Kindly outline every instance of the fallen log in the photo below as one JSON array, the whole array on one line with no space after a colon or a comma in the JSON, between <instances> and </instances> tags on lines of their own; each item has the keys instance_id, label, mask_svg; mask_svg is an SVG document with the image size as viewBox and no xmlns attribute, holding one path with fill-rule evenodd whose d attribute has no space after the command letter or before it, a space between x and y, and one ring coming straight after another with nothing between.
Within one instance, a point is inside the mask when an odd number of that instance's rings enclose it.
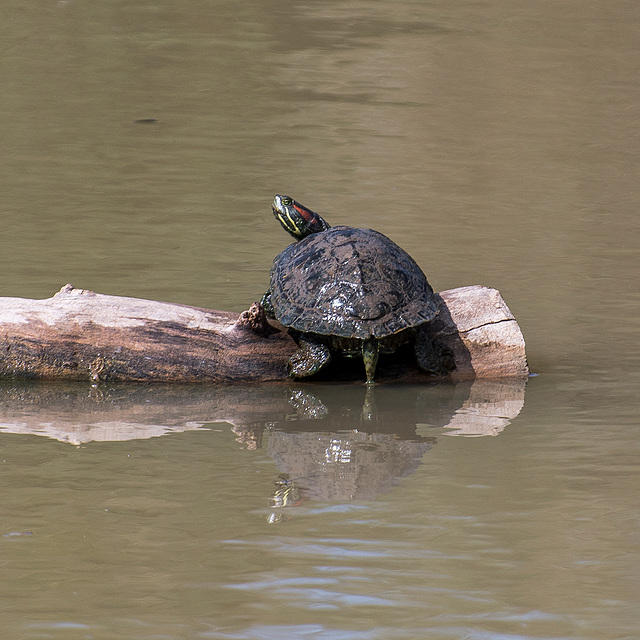
<instances>
[{"instance_id":1,"label":"fallen log","mask_svg":"<svg viewBox=\"0 0 640 640\"><path fill-rule=\"evenodd\" d=\"M287 358L298 348L288 333L276 324L268 324L258 303L241 314L133 298L107 295L66 285L50 299L0 298L0 378L87 380L96 383L101 380L117 381L211 382L218 383L279 381L288 380ZM526 377L529 373L522 334L516 321L497 290L472 285L439 293L440 314L432 324L433 337L445 343L453 350L456 368L448 378L455 379ZM428 380L433 378L419 371L407 357L400 357L386 365L381 359L377 379Z\"/></svg>"}]
</instances>

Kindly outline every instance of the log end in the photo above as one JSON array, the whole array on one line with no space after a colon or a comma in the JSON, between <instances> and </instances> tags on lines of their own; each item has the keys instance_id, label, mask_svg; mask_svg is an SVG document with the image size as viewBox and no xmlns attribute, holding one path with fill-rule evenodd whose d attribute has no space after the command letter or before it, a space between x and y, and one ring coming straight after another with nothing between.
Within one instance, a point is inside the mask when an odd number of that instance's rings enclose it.
<instances>
[{"instance_id":1,"label":"log end","mask_svg":"<svg viewBox=\"0 0 640 640\"><path fill-rule=\"evenodd\" d=\"M478 285L444 291L439 294L440 313L433 325L434 337L453 349L456 368L449 376L455 380L482 378L502 378L527 377L530 373L526 355L524 337L517 322L498 290Z\"/></svg>"}]
</instances>

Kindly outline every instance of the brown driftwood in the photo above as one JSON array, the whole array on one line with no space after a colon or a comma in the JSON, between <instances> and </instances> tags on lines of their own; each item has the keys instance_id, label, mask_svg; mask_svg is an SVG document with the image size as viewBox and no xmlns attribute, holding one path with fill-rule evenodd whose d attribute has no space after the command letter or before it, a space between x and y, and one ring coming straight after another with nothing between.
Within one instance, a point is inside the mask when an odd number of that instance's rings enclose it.
<instances>
[{"instance_id":1,"label":"brown driftwood","mask_svg":"<svg viewBox=\"0 0 640 640\"><path fill-rule=\"evenodd\" d=\"M234 382L287 380L287 360L297 347L285 330L266 324L259 304L240 314L132 298L100 294L66 285L50 299L0 298L0 377L101 381ZM470 286L440 293L441 313L433 324L433 336L453 348L456 368L450 377L454 379L525 377L528 373L523 337L518 325L498 291L480 286ZM430 379L409 364L406 357L387 368L392 379ZM385 364L380 362L378 374L380 380L385 380Z\"/></svg>"}]
</instances>

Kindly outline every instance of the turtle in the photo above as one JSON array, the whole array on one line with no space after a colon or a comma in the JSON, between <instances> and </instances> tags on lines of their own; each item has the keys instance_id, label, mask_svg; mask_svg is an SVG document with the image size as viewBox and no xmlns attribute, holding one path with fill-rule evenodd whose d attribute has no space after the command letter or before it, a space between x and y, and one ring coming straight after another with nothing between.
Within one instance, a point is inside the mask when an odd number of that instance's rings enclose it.
<instances>
[{"instance_id":1,"label":"turtle","mask_svg":"<svg viewBox=\"0 0 640 640\"><path fill-rule=\"evenodd\" d=\"M438 301L424 273L408 253L383 234L371 229L342 226L332 227L319 215L288 196L276 194L272 206L273 215L296 241L275 257L270 273L270 285L261 302L267 316L280 322L297 342L299 348L289 359L290 376L294 378L311 376L327 365L335 352L363 359L367 384L373 384L379 353L392 353L403 344L413 342L417 363L422 370L434 375L447 375L454 367L452 352L445 346L431 340L425 328L439 313Z\"/></svg>"}]
</instances>

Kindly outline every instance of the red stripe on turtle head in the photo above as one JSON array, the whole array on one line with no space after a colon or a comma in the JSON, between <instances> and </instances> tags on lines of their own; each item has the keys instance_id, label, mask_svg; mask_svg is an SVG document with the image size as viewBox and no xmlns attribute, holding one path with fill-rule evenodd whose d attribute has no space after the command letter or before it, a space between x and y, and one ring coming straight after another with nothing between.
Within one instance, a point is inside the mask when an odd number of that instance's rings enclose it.
<instances>
[{"instance_id":1,"label":"red stripe on turtle head","mask_svg":"<svg viewBox=\"0 0 640 640\"><path fill-rule=\"evenodd\" d=\"M312 212L301 206L295 203L291 206L293 206L303 218L307 222L313 222L317 220L316 215Z\"/></svg>"}]
</instances>

